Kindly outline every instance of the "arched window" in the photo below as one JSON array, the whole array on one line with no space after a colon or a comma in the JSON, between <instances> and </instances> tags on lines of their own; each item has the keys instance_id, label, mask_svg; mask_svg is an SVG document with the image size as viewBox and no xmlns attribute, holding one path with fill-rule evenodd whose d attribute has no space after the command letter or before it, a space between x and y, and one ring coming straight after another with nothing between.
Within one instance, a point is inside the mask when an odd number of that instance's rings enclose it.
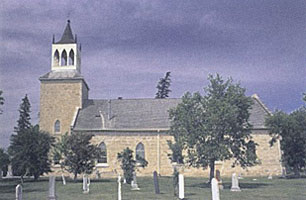
<instances>
[{"instance_id":1,"label":"arched window","mask_svg":"<svg viewBox=\"0 0 306 200\"><path fill-rule=\"evenodd\" d=\"M61 59L61 66L66 66L67 64L67 54L65 50L62 52Z\"/></svg>"},{"instance_id":2,"label":"arched window","mask_svg":"<svg viewBox=\"0 0 306 200\"><path fill-rule=\"evenodd\" d=\"M71 48L69 55L69 63L68 61L69 65L74 65L74 52Z\"/></svg>"},{"instance_id":3,"label":"arched window","mask_svg":"<svg viewBox=\"0 0 306 200\"><path fill-rule=\"evenodd\" d=\"M57 66L59 65L59 53L57 49L54 54L54 65Z\"/></svg>"},{"instance_id":4,"label":"arched window","mask_svg":"<svg viewBox=\"0 0 306 200\"><path fill-rule=\"evenodd\" d=\"M144 146L141 142L137 144L136 149L136 161L139 161L145 159L145 151Z\"/></svg>"},{"instance_id":5,"label":"arched window","mask_svg":"<svg viewBox=\"0 0 306 200\"><path fill-rule=\"evenodd\" d=\"M61 121L57 120L54 125L54 131L55 133L59 133L60 131L60 122Z\"/></svg>"},{"instance_id":6,"label":"arched window","mask_svg":"<svg viewBox=\"0 0 306 200\"><path fill-rule=\"evenodd\" d=\"M104 142L102 142L99 146L99 147L101 150L101 155L99 159L98 158L98 163L107 163L107 151L106 146Z\"/></svg>"}]
</instances>

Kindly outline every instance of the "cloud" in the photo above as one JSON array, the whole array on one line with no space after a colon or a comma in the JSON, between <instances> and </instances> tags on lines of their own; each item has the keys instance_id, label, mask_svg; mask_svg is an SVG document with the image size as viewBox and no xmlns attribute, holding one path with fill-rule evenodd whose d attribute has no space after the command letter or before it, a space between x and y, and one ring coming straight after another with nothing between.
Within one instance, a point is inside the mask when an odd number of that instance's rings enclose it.
<instances>
[{"instance_id":1,"label":"cloud","mask_svg":"<svg viewBox=\"0 0 306 200\"><path fill-rule=\"evenodd\" d=\"M116 98L121 95L125 98L146 97L154 97L156 82L169 70L172 75L172 97L180 97L185 91L200 91L207 83L206 77L210 73L219 73L225 77L231 76L236 80L240 80L242 85L247 88L248 94L258 93L270 108L278 107L288 112L303 104L299 96L305 89L305 48L306 44L305 27L305 1L300 0L292 2L283 0L277 1L204 1L200 0L180 1L154 0L87 1L79 2L70 0L64 1L44 1L6 0L1 2L0 27L0 87L4 92L5 101L4 113L0 118L0 135L9 135L12 131L18 116L17 110L23 95L29 94L32 105L34 122L38 120L37 115L39 108L39 77L50 70L51 41L53 33L58 41L66 25L66 20L70 17L73 33L78 34L78 41L82 43L82 72L91 89L90 98Z\"/></svg>"}]
</instances>

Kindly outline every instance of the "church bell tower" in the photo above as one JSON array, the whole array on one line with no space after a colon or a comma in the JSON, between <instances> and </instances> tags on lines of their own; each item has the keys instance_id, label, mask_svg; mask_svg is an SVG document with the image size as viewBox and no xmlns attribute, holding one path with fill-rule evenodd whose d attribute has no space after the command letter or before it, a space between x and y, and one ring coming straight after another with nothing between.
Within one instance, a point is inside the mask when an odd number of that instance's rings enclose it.
<instances>
[{"instance_id":1,"label":"church bell tower","mask_svg":"<svg viewBox=\"0 0 306 200\"><path fill-rule=\"evenodd\" d=\"M56 135L65 134L66 132L70 133L72 126L80 108L82 108L83 104L88 98L88 93L89 89L81 73L81 47L77 42L77 38L73 36L70 24L70 20L68 20L63 34L60 40L56 42L53 35L51 58L51 70L46 74L40 77L39 79L41 83L40 90L40 129Z\"/></svg>"}]
</instances>

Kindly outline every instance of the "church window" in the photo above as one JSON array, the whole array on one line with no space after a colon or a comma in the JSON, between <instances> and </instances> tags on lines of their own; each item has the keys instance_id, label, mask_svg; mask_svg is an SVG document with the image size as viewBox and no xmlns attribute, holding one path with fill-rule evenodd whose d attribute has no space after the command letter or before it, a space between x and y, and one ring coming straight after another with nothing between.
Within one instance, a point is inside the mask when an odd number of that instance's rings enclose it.
<instances>
[{"instance_id":1,"label":"church window","mask_svg":"<svg viewBox=\"0 0 306 200\"><path fill-rule=\"evenodd\" d=\"M67 54L65 50L62 52L61 59L61 66L66 66L67 64Z\"/></svg>"},{"instance_id":2,"label":"church window","mask_svg":"<svg viewBox=\"0 0 306 200\"><path fill-rule=\"evenodd\" d=\"M57 66L59 65L59 53L57 49L54 54L54 65Z\"/></svg>"},{"instance_id":3,"label":"church window","mask_svg":"<svg viewBox=\"0 0 306 200\"><path fill-rule=\"evenodd\" d=\"M58 119L55 123L54 128L55 133L59 133L60 131L60 122Z\"/></svg>"},{"instance_id":4,"label":"church window","mask_svg":"<svg viewBox=\"0 0 306 200\"><path fill-rule=\"evenodd\" d=\"M69 65L74 65L74 52L71 48L69 55Z\"/></svg>"},{"instance_id":5,"label":"church window","mask_svg":"<svg viewBox=\"0 0 306 200\"><path fill-rule=\"evenodd\" d=\"M137 144L136 149L136 161L141 161L139 160L145 159L145 153L144 146L141 142Z\"/></svg>"},{"instance_id":6,"label":"church window","mask_svg":"<svg viewBox=\"0 0 306 200\"><path fill-rule=\"evenodd\" d=\"M98 163L107 163L107 151L106 146L104 142L102 142L99 146L99 147L101 150L101 155L99 159L98 158Z\"/></svg>"}]
</instances>

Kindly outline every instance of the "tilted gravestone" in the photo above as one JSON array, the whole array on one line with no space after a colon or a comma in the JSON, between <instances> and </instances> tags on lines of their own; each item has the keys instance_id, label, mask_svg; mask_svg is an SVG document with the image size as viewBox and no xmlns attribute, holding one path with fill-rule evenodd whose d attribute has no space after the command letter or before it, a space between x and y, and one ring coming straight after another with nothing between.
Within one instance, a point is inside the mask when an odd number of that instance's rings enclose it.
<instances>
[{"instance_id":1,"label":"tilted gravestone","mask_svg":"<svg viewBox=\"0 0 306 200\"><path fill-rule=\"evenodd\" d=\"M66 185L66 180L64 175L62 173L61 178L62 176L62 181L63 185Z\"/></svg>"},{"instance_id":2,"label":"tilted gravestone","mask_svg":"<svg viewBox=\"0 0 306 200\"><path fill-rule=\"evenodd\" d=\"M212 200L220 200L220 196L218 182L216 178L213 178L211 182L212 198Z\"/></svg>"},{"instance_id":3,"label":"tilted gravestone","mask_svg":"<svg viewBox=\"0 0 306 200\"><path fill-rule=\"evenodd\" d=\"M118 200L121 200L122 199L121 188L121 177L119 173L118 178L118 182L117 180L118 184Z\"/></svg>"},{"instance_id":4,"label":"tilted gravestone","mask_svg":"<svg viewBox=\"0 0 306 200\"><path fill-rule=\"evenodd\" d=\"M154 182L155 194L160 194L159 183L158 176L156 171L154 171L153 174Z\"/></svg>"},{"instance_id":5,"label":"tilted gravestone","mask_svg":"<svg viewBox=\"0 0 306 200\"><path fill-rule=\"evenodd\" d=\"M178 178L179 180L178 176L179 178L179 173L176 168L174 168L173 179L174 192L174 196L177 197L178 195L179 186L178 183L179 182Z\"/></svg>"},{"instance_id":6,"label":"tilted gravestone","mask_svg":"<svg viewBox=\"0 0 306 200\"><path fill-rule=\"evenodd\" d=\"M49 194L48 199L51 200L56 200L57 198L56 194L56 190L55 183L56 181L54 176L50 176L49 179Z\"/></svg>"},{"instance_id":7,"label":"tilted gravestone","mask_svg":"<svg viewBox=\"0 0 306 200\"><path fill-rule=\"evenodd\" d=\"M179 199L184 199L184 178L183 174L179 174Z\"/></svg>"},{"instance_id":8,"label":"tilted gravestone","mask_svg":"<svg viewBox=\"0 0 306 200\"><path fill-rule=\"evenodd\" d=\"M22 200L22 187L19 183L16 187L16 200Z\"/></svg>"},{"instance_id":9,"label":"tilted gravestone","mask_svg":"<svg viewBox=\"0 0 306 200\"><path fill-rule=\"evenodd\" d=\"M238 178L235 172L234 174L233 172L232 177L232 182L231 191L239 191L237 192L241 191L239 185Z\"/></svg>"},{"instance_id":10,"label":"tilted gravestone","mask_svg":"<svg viewBox=\"0 0 306 200\"><path fill-rule=\"evenodd\" d=\"M137 182L136 173L134 170L133 175L133 181L132 179L131 184L132 190L140 190L140 187L139 189Z\"/></svg>"}]
</instances>

